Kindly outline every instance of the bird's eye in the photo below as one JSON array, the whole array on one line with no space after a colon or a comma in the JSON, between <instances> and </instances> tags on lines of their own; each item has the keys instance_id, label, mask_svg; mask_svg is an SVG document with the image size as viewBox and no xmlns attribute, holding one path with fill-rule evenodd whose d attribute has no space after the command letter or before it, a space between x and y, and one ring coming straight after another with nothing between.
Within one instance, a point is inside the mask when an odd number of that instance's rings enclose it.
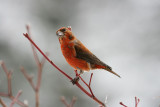
<instances>
[{"instance_id":1,"label":"bird's eye","mask_svg":"<svg viewBox=\"0 0 160 107\"><path fill-rule=\"evenodd\" d=\"M65 28L60 30L63 32L67 31L66 30Z\"/></svg>"}]
</instances>

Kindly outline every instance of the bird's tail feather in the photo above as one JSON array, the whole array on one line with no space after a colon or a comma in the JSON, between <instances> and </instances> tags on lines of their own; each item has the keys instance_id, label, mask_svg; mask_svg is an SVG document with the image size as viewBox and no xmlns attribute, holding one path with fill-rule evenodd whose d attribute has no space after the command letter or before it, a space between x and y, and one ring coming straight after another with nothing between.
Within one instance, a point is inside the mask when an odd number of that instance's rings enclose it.
<instances>
[{"instance_id":1,"label":"bird's tail feather","mask_svg":"<svg viewBox=\"0 0 160 107\"><path fill-rule=\"evenodd\" d=\"M120 75L119 75L113 71L111 67L103 63L103 65L94 65L94 68L91 69L97 68L95 69L104 69L117 76L120 78L121 78Z\"/></svg>"},{"instance_id":2,"label":"bird's tail feather","mask_svg":"<svg viewBox=\"0 0 160 107\"><path fill-rule=\"evenodd\" d=\"M117 76L120 78L121 78L120 75L119 75L113 71L112 72L112 68L111 67L107 65L104 69Z\"/></svg>"}]
</instances>

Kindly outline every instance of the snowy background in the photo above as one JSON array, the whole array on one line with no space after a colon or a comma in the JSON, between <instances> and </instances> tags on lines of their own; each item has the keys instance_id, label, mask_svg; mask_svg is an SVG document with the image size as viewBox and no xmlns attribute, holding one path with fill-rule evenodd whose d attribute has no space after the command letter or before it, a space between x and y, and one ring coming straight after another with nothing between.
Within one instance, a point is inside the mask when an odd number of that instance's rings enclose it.
<instances>
[{"instance_id":1,"label":"snowy background","mask_svg":"<svg viewBox=\"0 0 160 107\"><path fill-rule=\"evenodd\" d=\"M72 25L72 30L78 39L98 57L112 67L115 72L119 74L123 78L119 78L103 70L96 70L86 73L82 77L88 82L91 72L94 72L92 83L92 88L94 93L101 101L105 101L106 95L108 98L107 103L108 107L122 107L118 102L122 102L130 107L134 107L134 97L136 96L141 99L139 107L158 107L160 104L160 0L81 0L6 0L0 0L0 60L4 60L8 68L14 71L12 79L13 87L13 94L15 95L20 88L24 91L20 98L23 100L28 100L31 107L34 107L34 92L20 71L20 67L22 64L30 74L36 75L36 67L29 42L22 34L26 32L25 26L28 22L31 26L32 36L34 40L43 51L50 53L50 58L62 69L74 78L73 69L67 63L61 53L59 42L55 33L58 28L65 26ZM75 96L78 98L75 107L98 107L98 104L83 93L77 87L72 85L67 78L62 75L47 62L43 70L42 85L40 91L40 107L64 107L60 100L60 96L65 96L68 102ZM0 92L7 92L7 85L6 78L1 67L0 69ZM4 101L9 104L11 102L7 99L3 98ZM14 107L19 107L18 105Z\"/></svg>"}]
</instances>

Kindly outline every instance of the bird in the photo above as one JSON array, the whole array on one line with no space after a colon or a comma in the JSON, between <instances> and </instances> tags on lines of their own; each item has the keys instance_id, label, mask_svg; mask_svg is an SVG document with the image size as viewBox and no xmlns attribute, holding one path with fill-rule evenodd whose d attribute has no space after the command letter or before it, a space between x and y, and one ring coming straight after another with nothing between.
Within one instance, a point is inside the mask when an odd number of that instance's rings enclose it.
<instances>
[{"instance_id":1,"label":"bird","mask_svg":"<svg viewBox=\"0 0 160 107\"><path fill-rule=\"evenodd\" d=\"M56 34L58 37L61 48L62 53L64 57L70 66L74 68L74 70L79 70L82 75L84 71L88 71L96 69L103 69L110 72L111 73L119 77L121 76L119 75L113 71L111 67L103 62L96 56L87 48L83 45L81 41L77 39L75 35L73 34L70 26L68 27L62 27L56 31ZM77 77L72 80L73 85L74 84L80 79Z\"/></svg>"}]
</instances>

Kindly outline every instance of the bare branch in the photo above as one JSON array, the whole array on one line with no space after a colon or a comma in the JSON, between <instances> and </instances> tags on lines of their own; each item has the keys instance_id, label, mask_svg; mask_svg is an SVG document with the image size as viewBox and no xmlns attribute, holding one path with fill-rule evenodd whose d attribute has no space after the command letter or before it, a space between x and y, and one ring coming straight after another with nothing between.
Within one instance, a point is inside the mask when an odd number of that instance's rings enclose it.
<instances>
[{"instance_id":1,"label":"bare branch","mask_svg":"<svg viewBox=\"0 0 160 107\"><path fill-rule=\"evenodd\" d=\"M61 100L63 104L67 107L71 107L70 106L67 102L64 96L62 96L60 100Z\"/></svg>"},{"instance_id":2,"label":"bare branch","mask_svg":"<svg viewBox=\"0 0 160 107\"><path fill-rule=\"evenodd\" d=\"M89 89L92 96L93 97L95 97L91 88L92 87L90 87L93 74L92 72L91 74L89 84L89 86L80 75L80 74L77 73L77 70L74 70L76 74L76 77L77 75L88 88Z\"/></svg>"},{"instance_id":3,"label":"bare branch","mask_svg":"<svg viewBox=\"0 0 160 107\"><path fill-rule=\"evenodd\" d=\"M75 103L77 100L77 98L75 97L73 97L71 103L70 102L70 107L73 107Z\"/></svg>"},{"instance_id":4,"label":"bare branch","mask_svg":"<svg viewBox=\"0 0 160 107\"><path fill-rule=\"evenodd\" d=\"M89 87L90 87L93 74L92 72L90 78Z\"/></svg>"},{"instance_id":5,"label":"bare branch","mask_svg":"<svg viewBox=\"0 0 160 107\"><path fill-rule=\"evenodd\" d=\"M23 69L25 68L21 66L20 69L23 74L30 84L32 86L33 90L37 90L36 89L32 80L33 78L34 77L30 76L27 74L25 69Z\"/></svg>"},{"instance_id":6,"label":"bare branch","mask_svg":"<svg viewBox=\"0 0 160 107\"><path fill-rule=\"evenodd\" d=\"M140 101L139 97L138 100L136 96L135 99L135 107L138 107L138 105Z\"/></svg>"},{"instance_id":7,"label":"bare branch","mask_svg":"<svg viewBox=\"0 0 160 107\"><path fill-rule=\"evenodd\" d=\"M12 96L12 92L11 81L12 72L10 70L9 72L4 62L2 61L1 60L1 65L3 69L6 74L8 83L8 95L11 96Z\"/></svg>"},{"instance_id":8,"label":"bare branch","mask_svg":"<svg viewBox=\"0 0 160 107\"><path fill-rule=\"evenodd\" d=\"M135 107L138 107L138 105L140 101L139 97L138 100L136 96L135 98ZM120 104L121 105L125 107L126 107L128 106L124 105L121 101Z\"/></svg>"},{"instance_id":9,"label":"bare branch","mask_svg":"<svg viewBox=\"0 0 160 107\"><path fill-rule=\"evenodd\" d=\"M40 62L36 51L34 46L31 44L32 50L34 57L34 58L36 62L37 66L39 66ZM26 26L27 32L30 38L31 38L31 36L30 27L28 23Z\"/></svg>"},{"instance_id":10,"label":"bare branch","mask_svg":"<svg viewBox=\"0 0 160 107\"><path fill-rule=\"evenodd\" d=\"M120 104L121 105L125 107L126 107L128 106L124 105L121 101Z\"/></svg>"},{"instance_id":11,"label":"bare branch","mask_svg":"<svg viewBox=\"0 0 160 107\"><path fill-rule=\"evenodd\" d=\"M41 65L43 68L45 61L46 63L46 59L43 57L41 61ZM47 51L45 55L48 56L49 56L49 53Z\"/></svg>"},{"instance_id":12,"label":"bare branch","mask_svg":"<svg viewBox=\"0 0 160 107\"><path fill-rule=\"evenodd\" d=\"M10 107L14 107L13 106L16 102L22 93L22 90L20 90L16 96L12 101L10 105Z\"/></svg>"},{"instance_id":13,"label":"bare branch","mask_svg":"<svg viewBox=\"0 0 160 107\"><path fill-rule=\"evenodd\" d=\"M64 96L62 96L61 99L60 99L63 104L67 107L73 107L77 99L76 97L73 97L71 102L69 103L71 104L68 104Z\"/></svg>"},{"instance_id":14,"label":"bare branch","mask_svg":"<svg viewBox=\"0 0 160 107\"><path fill-rule=\"evenodd\" d=\"M8 83L8 93L7 94L5 93L0 93L0 96L5 97L7 97L13 101L14 99L15 99L15 98L12 94L12 87L11 83L12 71L8 71L8 70L4 62L2 61L0 61L0 64L2 68L6 75ZM28 107L28 106L24 104L24 103L19 100L18 99L17 97L16 100L17 101L14 101L16 103L23 107Z\"/></svg>"},{"instance_id":15,"label":"bare branch","mask_svg":"<svg viewBox=\"0 0 160 107\"><path fill-rule=\"evenodd\" d=\"M7 107L1 98L0 99L0 103L2 106L3 107Z\"/></svg>"}]
</instances>

